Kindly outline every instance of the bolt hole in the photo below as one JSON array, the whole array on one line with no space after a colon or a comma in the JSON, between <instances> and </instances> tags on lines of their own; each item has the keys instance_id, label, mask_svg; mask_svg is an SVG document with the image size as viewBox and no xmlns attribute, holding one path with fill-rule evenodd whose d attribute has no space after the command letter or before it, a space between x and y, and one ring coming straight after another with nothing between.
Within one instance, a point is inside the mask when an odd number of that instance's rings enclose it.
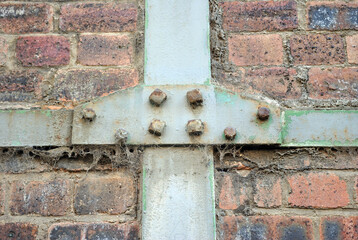
<instances>
[{"instance_id":1,"label":"bolt hole","mask_svg":"<svg viewBox=\"0 0 358 240\"><path fill-rule=\"evenodd\" d=\"M130 153L133 153L134 151L133 147L132 149L131 147L129 150Z\"/></svg>"}]
</instances>

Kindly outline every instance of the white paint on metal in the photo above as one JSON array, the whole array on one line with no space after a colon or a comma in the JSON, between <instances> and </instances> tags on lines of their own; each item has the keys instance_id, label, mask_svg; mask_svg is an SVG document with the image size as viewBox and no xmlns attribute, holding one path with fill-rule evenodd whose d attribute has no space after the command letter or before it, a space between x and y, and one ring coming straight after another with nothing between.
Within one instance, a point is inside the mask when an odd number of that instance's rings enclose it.
<instances>
[{"instance_id":1,"label":"white paint on metal","mask_svg":"<svg viewBox=\"0 0 358 240\"><path fill-rule=\"evenodd\" d=\"M145 41L145 83L149 85L184 84L201 84L208 81L211 77L210 70L209 29L209 0L146 0L146 18Z\"/></svg>"},{"instance_id":2,"label":"white paint on metal","mask_svg":"<svg viewBox=\"0 0 358 240\"><path fill-rule=\"evenodd\" d=\"M215 240L214 186L212 148L180 148L172 147L170 148L146 148L143 157L144 164L143 169L144 173L143 180L143 207L142 236L144 240L195 240L200 239L211 240Z\"/></svg>"}]
</instances>

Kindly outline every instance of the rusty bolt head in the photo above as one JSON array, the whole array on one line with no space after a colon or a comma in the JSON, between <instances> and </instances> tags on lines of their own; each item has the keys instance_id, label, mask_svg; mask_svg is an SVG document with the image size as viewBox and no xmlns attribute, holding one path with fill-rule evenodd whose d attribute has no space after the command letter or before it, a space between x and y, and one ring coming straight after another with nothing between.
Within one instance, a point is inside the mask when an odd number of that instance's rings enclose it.
<instances>
[{"instance_id":1,"label":"rusty bolt head","mask_svg":"<svg viewBox=\"0 0 358 240\"><path fill-rule=\"evenodd\" d=\"M166 93L159 89L155 89L151 94L149 97L150 103L156 106L160 106L167 98L167 97Z\"/></svg>"},{"instance_id":2,"label":"rusty bolt head","mask_svg":"<svg viewBox=\"0 0 358 240\"><path fill-rule=\"evenodd\" d=\"M163 134L165 126L166 126L166 123L163 121L157 119L153 119L151 123L148 130L151 134L158 136L161 136Z\"/></svg>"},{"instance_id":3,"label":"rusty bolt head","mask_svg":"<svg viewBox=\"0 0 358 240\"><path fill-rule=\"evenodd\" d=\"M199 89L193 89L195 90L188 91L187 94L187 100L192 107L195 108L199 106L202 106L203 102L203 97Z\"/></svg>"},{"instance_id":4,"label":"rusty bolt head","mask_svg":"<svg viewBox=\"0 0 358 240\"><path fill-rule=\"evenodd\" d=\"M192 120L188 121L187 126L187 131L189 135L193 135L198 136L202 134L203 134L204 130L204 124L201 120L197 119L196 120Z\"/></svg>"},{"instance_id":5,"label":"rusty bolt head","mask_svg":"<svg viewBox=\"0 0 358 240\"><path fill-rule=\"evenodd\" d=\"M93 109L89 108L85 108L84 110L83 108L82 115L82 116L85 120L92 121L95 119L96 115L95 111Z\"/></svg>"},{"instance_id":6,"label":"rusty bolt head","mask_svg":"<svg viewBox=\"0 0 358 240\"><path fill-rule=\"evenodd\" d=\"M259 107L257 112L257 116L260 120L264 120L263 121L268 119L270 115L270 110L266 107Z\"/></svg>"},{"instance_id":7,"label":"rusty bolt head","mask_svg":"<svg viewBox=\"0 0 358 240\"><path fill-rule=\"evenodd\" d=\"M231 127L226 127L224 131L225 137L228 140L234 140L236 136L236 129Z\"/></svg>"},{"instance_id":8,"label":"rusty bolt head","mask_svg":"<svg viewBox=\"0 0 358 240\"><path fill-rule=\"evenodd\" d=\"M115 134L115 138L117 143L121 143L122 144L126 142L129 134L128 133L125 129L124 129L121 128L117 130Z\"/></svg>"}]
</instances>

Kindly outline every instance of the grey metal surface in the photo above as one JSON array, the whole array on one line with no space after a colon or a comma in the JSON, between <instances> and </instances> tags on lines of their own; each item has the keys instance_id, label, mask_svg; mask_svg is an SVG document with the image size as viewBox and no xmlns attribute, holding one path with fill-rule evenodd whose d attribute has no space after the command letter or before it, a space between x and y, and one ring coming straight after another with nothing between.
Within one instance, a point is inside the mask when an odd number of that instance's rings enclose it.
<instances>
[{"instance_id":1,"label":"grey metal surface","mask_svg":"<svg viewBox=\"0 0 358 240\"><path fill-rule=\"evenodd\" d=\"M143 207L142 236L144 240L192 240L196 239L215 240L215 214L214 187L213 154L211 148L182 148L172 147L170 148L146 148L144 152L143 161Z\"/></svg>"},{"instance_id":2,"label":"grey metal surface","mask_svg":"<svg viewBox=\"0 0 358 240\"><path fill-rule=\"evenodd\" d=\"M358 111L350 110L320 110L298 111L289 110L284 112L284 126L282 130L283 146L358 146Z\"/></svg>"},{"instance_id":3,"label":"grey metal surface","mask_svg":"<svg viewBox=\"0 0 358 240\"><path fill-rule=\"evenodd\" d=\"M151 93L155 90L157 86L140 86L110 95L79 107L75 109L73 125L73 144L116 144L115 135L116 130L121 128L126 130L129 134L127 143L144 145L161 144L216 144L231 143L254 144L275 144L280 143L280 128L281 124L280 109L275 105L262 101L243 97L220 89L216 89L212 86L202 85L159 86L167 95L167 100L159 107L153 106L148 99ZM204 98L203 106L193 109L186 100L186 92L199 87ZM204 133L200 136L189 136L186 131L187 122L194 119L201 119L205 125ZM156 136L148 132L148 128L153 119L158 119L165 122L166 126L161 136ZM266 121L258 120L256 114L259 106L267 106L271 111L271 117ZM85 121L82 117L82 108L92 108L96 113L96 118L93 122ZM232 141L226 140L223 130L229 126L237 128L237 137Z\"/></svg>"},{"instance_id":4,"label":"grey metal surface","mask_svg":"<svg viewBox=\"0 0 358 240\"><path fill-rule=\"evenodd\" d=\"M58 146L71 145L71 139L72 111L68 110L0 110L0 146L51 146L53 145Z\"/></svg>"}]
</instances>

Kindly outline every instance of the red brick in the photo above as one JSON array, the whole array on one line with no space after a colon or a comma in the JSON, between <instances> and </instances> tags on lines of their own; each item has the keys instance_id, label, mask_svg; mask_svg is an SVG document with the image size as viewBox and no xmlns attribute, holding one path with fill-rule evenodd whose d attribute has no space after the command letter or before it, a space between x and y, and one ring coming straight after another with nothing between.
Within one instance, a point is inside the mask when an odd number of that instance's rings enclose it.
<instances>
[{"instance_id":1,"label":"red brick","mask_svg":"<svg viewBox=\"0 0 358 240\"><path fill-rule=\"evenodd\" d=\"M230 209L234 209L238 208L238 205L236 204L237 200L235 196L235 191L230 176L225 176L223 181L221 190L219 198L219 208L227 210Z\"/></svg>"},{"instance_id":2,"label":"red brick","mask_svg":"<svg viewBox=\"0 0 358 240\"><path fill-rule=\"evenodd\" d=\"M44 4L0 4L0 32L12 34L23 33L36 33L41 32L45 33L52 30L52 26L53 10L51 6Z\"/></svg>"},{"instance_id":3,"label":"red brick","mask_svg":"<svg viewBox=\"0 0 358 240\"><path fill-rule=\"evenodd\" d=\"M16 45L16 56L23 66L54 66L65 65L69 64L70 58L70 41L66 37L60 36L29 36L27 37L22 37L18 38Z\"/></svg>"},{"instance_id":4,"label":"red brick","mask_svg":"<svg viewBox=\"0 0 358 240\"><path fill-rule=\"evenodd\" d=\"M320 238L321 240L332 239L349 240L358 239L358 216L347 217L339 216L332 216L328 217L325 217L321 218L320 231Z\"/></svg>"},{"instance_id":5,"label":"red brick","mask_svg":"<svg viewBox=\"0 0 358 240\"><path fill-rule=\"evenodd\" d=\"M229 50L229 60L233 63L238 66L263 65L279 65L283 63L283 48L281 35L273 34L271 35L234 35L230 36L228 40Z\"/></svg>"},{"instance_id":6,"label":"red brick","mask_svg":"<svg viewBox=\"0 0 358 240\"><path fill-rule=\"evenodd\" d=\"M13 239L20 240L35 240L37 236L38 230L38 226L32 224L26 223L7 223L3 224L0 224L0 239L9 240Z\"/></svg>"},{"instance_id":7,"label":"red brick","mask_svg":"<svg viewBox=\"0 0 358 240\"><path fill-rule=\"evenodd\" d=\"M4 71L0 72L0 101L9 101L13 102L28 101L32 101L37 99L41 97L40 83L44 80L44 76L38 71L34 70L29 70L27 71L9 71L11 72Z\"/></svg>"},{"instance_id":8,"label":"red brick","mask_svg":"<svg viewBox=\"0 0 358 240\"><path fill-rule=\"evenodd\" d=\"M8 48L8 44L5 38L4 37L0 37L0 66L4 66L6 64L7 60Z\"/></svg>"},{"instance_id":9,"label":"red brick","mask_svg":"<svg viewBox=\"0 0 358 240\"><path fill-rule=\"evenodd\" d=\"M278 177L274 175L265 175L257 178L255 184L255 189L254 200L257 206L260 207L270 208L271 207L277 207L281 206L282 202L282 198L281 196L282 192L281 185L281 179Z\"/></svg>"},{"instance_id":10,"label":"red brick","mask_svg":"<svg viewBox=\"0 0 358 240\"><path fill-rule=\"evenodd\" d=\"M225 240L246 239L274 239L281 240L304 239L313 239L313 228L311 219L304 217L296 217L274 216L255 216L251 217L233 216L225 216L218 227L219 231L222 235L221 239Z\"/></svg>"},{"instance_id":11,"label":"red brick","mask_svg":"<svg viewBox=\"0 0 358 240\"><path fill-rule=\"evenodd\" d=\"M358 178L357 176L355 183L355 194L356 192L355 200L357 204L358 202ZM358 157L357 158L358 160Z\"/></svg>"},{"instance_id":12,"label":"red brick","mask_svg":"<svg viewBox=\"0 0 358 240\"><path fill-rule=\"evenodd\" d=\"M346 59L346 55L343 40L341 36L335 35L326 35L312 34L310 35L295 35L290 38L291 54L293 58L293 63L296 65L312 65L335 64L339 64L344 63Z\"/></svg>"},{"instance_id":13,"label":"red brick","mask_svg":"<svg viewBox=\"0 0 358 240\"><path fill-rule=\"evenodd\" d=\"M314 3L308 3L308 25L310 29L329 30L350 30L348 29L357 30L358 28L358 21L357 17L358 11L358 3L328 2L318 2Z\"/></svg>"},{"instance_id":14,"label":"red brick","mask_svg":"<svg viewBox=\"0 0 358 240\"><path fill-rule=\"evenodd\" d=\"M272 2L274 1L263 2L257 1L259 2L226 2L221 4L223 11L223 29L231 31L262 31L291 30L298 27L296 3L293 1L288 1Z\"/></svg>"},{"instance_id":15,"label":"red brick","mask_svg":"<svg viewBox=\"0 0 358 240\"><path fill-rule=\"evenodd\" d=\"M86 239L86 240L109 239L134 240L139 240L139 231L140 231L138 222L130 222L123 224L112 224L99 222L94 224L76 223L77 224L67 223L55 224L50 227L49 232L49 240L67 239L76 240Z\"/></svg>"},{"instance_id":16,"label":"red brick","mask_svg":"<svg viewBox=\"0 0 358 240\"><path fill-rule=\"evenodd\" d=\"M358 99L358 68L331 68L327 69L313 68L309 72L309 78L308 85L309 97L316 99Z\"/></svg>"},{"instance_id":17,"label":"red brick","mask_svg":"<svg viewBox=\"0 0 358 240\"><path fill-rule=\"evenodd\" d=\"M323 173L311 173L307 174L296 174L289 177L288 181L291 188L291 192L289 196L288 201L291 206L301 207L324 208L333 208L344 207L349 204L349 196L347 190L347 185L345 181L340 179L337 175L333 174Z\"/></svg>"},{"instance_id":18,"label":"red brick","mask_svg":"<svg viewBox=\"0 0 358 240\"><path fill-rule=\"evenodd\" d=\"M62 100L72 100L76 101L89 100L96 97L104 96L121 89L124 89L138 85L138 72L134 69L108 69L104 70L90 69L69 69L59 70L59 71L55 78L56 80L54 91L55 98Z\"/></svg>"},{"instance_id":19,"label":"red brick","mask_svg":"<svg viewBox=\"0 0 358 240\"><path fill-rule=\"evenodd\" d=\"M354 64L358 64L358 35L354 35L350 36L347 36L346 39L347 48L348 62Z\"/></svg>"},{"instance_id":20,"label":"red brick","mask_svg":"<svg viewBox=\"0 0 358 240\"><path fill-rule=\"evenodd\" d=\"M31 182L15 181L11 184L10 210L12 214L16 215L37 214L45 216L61 216L65 215L70 212L71 204L71 198L70 194L71 186L69 181L65 180L54 180L52 181L33 181Z\"/></svg>"},{"instance_id":21,"label":"red brick","mask_svg":"<svg viewBox=\"0 0 358 240\"><path fill-rule=\"evenodd\" d=\"M131 41L129 37L125 35L116 36L96 35L81 35L78 50L78 63L85 65L130 65L133 53L133 47Z\"/></svg>"},{"instance_id":22,"label":"red brick","mask_svg":"<svg viewBox=\"0 0 358 240\"><path fill-rule=\"evenodd\" d=\"M136 191L134 179L129 176L121 176L117 177L100 177L87 179L79 184L76 189L74 205L75 211L79 215L100 213L115 214L120 214L125 212L131 208L135 204L136 196Z\"/></svg>"},{"instance_id":23,"label":"red brick","mask_svg":"<svg viewBox=\"0 0 358 240\"><path fill-rule=\"evenodd\" d=\"M5 201L5 193L4 188L2 184L0 184L0 215L3 215L4 214L5 206L4 199Z\"/></svg>"},{"instance_id":24,"label":"red brick","mask_svg":"<svg viewBox=\"0 0 358 240\"><path fill-rule=\"evenodd\" d=\"M76 3L72 4L62 5L60 19L60 29L64 31L87 32L120 32L127 31L131 32L136 30L137 12L136 8L133 4L123 3L119 4L115 3Z\"/></svg>"}]
</instances>

